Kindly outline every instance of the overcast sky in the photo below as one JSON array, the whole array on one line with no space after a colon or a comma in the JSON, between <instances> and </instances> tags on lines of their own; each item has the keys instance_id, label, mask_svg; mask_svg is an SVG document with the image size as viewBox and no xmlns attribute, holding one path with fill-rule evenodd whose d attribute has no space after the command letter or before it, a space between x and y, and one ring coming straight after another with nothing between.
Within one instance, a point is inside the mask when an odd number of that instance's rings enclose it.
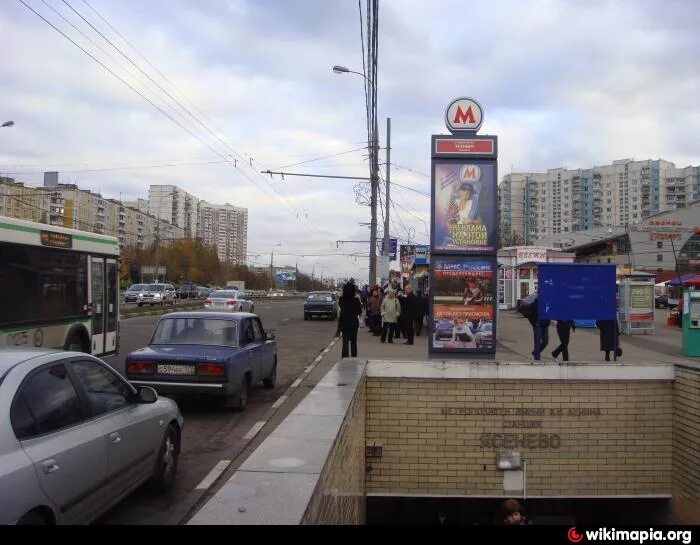
<instances>
[{"instance_id":1,"label":"overcast sky","mask_svg":"<svg viewBox=\"0 0 700 545\"><path fill-rule=\"evenodd\" d=\"M146 197L149 184L174 184L212 203L226 203L249 208L248 248L251 262L268 265L271 246L275 243L275 265L296 265L309 274L315 263L316 274L367 277L367 257L313 256L339 252L368 254L368 244L339 244L337 240L369 240L369 208L357 203L352 181L267 176L256 173L362 147L367 138L362 77L351 74L335 75L330 68L337 63L362 72L359 8L355 0L87 0L92 6L154 65L150 66L81 0L23 0L206 143L200 142L117 79L16 0L0 1L0 121L15 120L15 127L0 129L0 171L30 185L41 185L43 170L60 170L60 180L124 200ZM462 1L380 0L379 73L379 110L381 147L385 145L385 118L392 117L392 181L428 194L430 189L429 135L444 132L444 109L453 98L466 95L478 99L486 111L480 133L499 135L499 177L512 171L539 171L557 167L591 167L623 158L664 158L680 166L699 165L700 121L700 1ZM429 197L394 186L391 234L420 243L428 243ZM362 150L287 168L291 172L361 176L369 172ZM85 23L67 4L79 12L215 134L206 131ZM50 6L79 28L109 56L59 17ZM237 157L237 168L224 162L211 148L226 156ZM132 168L183 163L206 163L158 168Z\"/></svg>"}]
</instances>

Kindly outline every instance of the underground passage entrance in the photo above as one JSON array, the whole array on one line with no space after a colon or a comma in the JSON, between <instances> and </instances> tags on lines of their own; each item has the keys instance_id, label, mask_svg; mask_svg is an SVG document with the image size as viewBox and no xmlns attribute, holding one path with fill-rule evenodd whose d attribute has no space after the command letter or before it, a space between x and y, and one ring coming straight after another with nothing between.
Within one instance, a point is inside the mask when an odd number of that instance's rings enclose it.
<instances>
[{"instance_id":1,"label":"underground passage entrance","mask_svg":"<svg viewBox=\"0 0 700 545\"><path fill-rule=\"evenodd\" d=\"M520 499L524 512L534 525L575 525L588 526L657 525L672 524L671 499L642 499L638 498L622 499L534 498L524 500ZM431 525L487 525L502 524L502 513L501 506L504 498L409 497L385 496L369 496L366 501L366 525L399 525L408 526Z\"/></svg>"}]
</instances>

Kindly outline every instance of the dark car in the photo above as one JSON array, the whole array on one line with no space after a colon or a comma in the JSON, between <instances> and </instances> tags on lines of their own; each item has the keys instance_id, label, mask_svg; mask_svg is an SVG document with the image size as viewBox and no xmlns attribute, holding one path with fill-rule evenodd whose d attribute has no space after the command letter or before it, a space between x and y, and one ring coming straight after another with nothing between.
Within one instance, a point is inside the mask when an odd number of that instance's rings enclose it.
<instances>
[{"instance_id":1,"label":"dark car","mask_svg":"<svg viewBox=\"0 0 700 545\"><path fill-rule=\"evenodd\" d=\"M655 307L658 308L668 308L669 305L668 300L668 295L664 294L655 297Z\"/></svg>"},{"instance_id":2,"label":"dark car","mask_svg":"<svg viewBox=\"0 0 700 545\"><path fill-rule=\"evenodd\" d=\"M124 299L124 303L136 303L138 299L138 294L142 291L148 287L148 284L134 284L125 290Z\"/></svg>"},{"instance_id":3,"label":"dark car","mask_svg":"<svg viewBox=\"0 0 700 545\"><path fill-rule=\"evenodd\" d=\"M441 320L436 323L434 333L434 339L437 341L442 341L446 340L449 341L453 340L454 325L451 320Z\"/></svg>"},{"instance_id":4,"label":"dark car","mask_svg":"<svg viewBox=\"0 0 700 545\"><path fill-rule=\"evenodd\" d=\"M492 322L482 322L476 332L475 337L475 343L477 348L486 347L490 348L493 347L493 339Z\"/></svg>"},{"instance_id":5,"label":"dark car","mask_svg":"<svg viewBox=\"0 0 700 545\"><path fill-rule=\"evenodd\" d=\"M199 290L197 285L187 282L185 282L178 288L177 293L177 297L180 299L184 299L197 298L198 292Z\"/></svg>"},{"instance_id":6,"label":"dark car","mask_svg":"<svg viewBox=\"0 0 700 545\"><path fill-rule=\"evenodd\" d=\"M338 300L336 295L331 292L323 292L319 291L309 293L304 304L304 319L308 320L314 316L324 316L332 320L338 318Z\"/></svg>"},{"instance_id":7,"label":"dark car","mask_svg":"<svg viewBox=\"0 0 700 545\"><path fill-rule=\"evenodd\" d=\"M126 359L126 375L133 385L151 386L160 394L193 394L217 396L222 398L225 406L244 410L247 404L249 387L261 381L266 388L274 388L276 383L277 357L277 346L274 333L266 333L258 316L250 313L176 312L161 316L149 345L129 354Z\"/></svg>"}]
</instances>

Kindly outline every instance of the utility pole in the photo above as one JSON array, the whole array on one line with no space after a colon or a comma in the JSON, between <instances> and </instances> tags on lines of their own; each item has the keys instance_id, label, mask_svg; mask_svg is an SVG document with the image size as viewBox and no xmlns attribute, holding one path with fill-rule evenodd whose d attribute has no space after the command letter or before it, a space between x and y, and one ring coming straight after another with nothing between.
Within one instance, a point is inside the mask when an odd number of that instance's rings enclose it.
<instances>
[{"instance_id":1,"label":"utility pole","mask_svg":"<svg viewBox=\"0 0 700 545\"><path fill-rule=\"evenodd\" d=\"M386 186L385 190L386 194L386 199L384 225L384 241L383 246L384 250L383 254L390 260L391 250L389 224L390 226L390 212L389 214L390 206L390 152L391 148L390 143L391 123L391 119L387 117L386 142Z\"/></svg>"},{"instance_id":2,"label":"utility pole","mask_svg":"<svg viewBox=\"0 0 700 545\"><path fill-rule=\"evenodd\" d=\"M369 284L373 286L376 282L377 248L377 209L378 191L377 140L377 136L375 132L371 148L370 158L371 162L371 174L370 178L371 188L371 199L370 203L371 209L370 237L369 278Z\"/></svg>"}]
</instances>

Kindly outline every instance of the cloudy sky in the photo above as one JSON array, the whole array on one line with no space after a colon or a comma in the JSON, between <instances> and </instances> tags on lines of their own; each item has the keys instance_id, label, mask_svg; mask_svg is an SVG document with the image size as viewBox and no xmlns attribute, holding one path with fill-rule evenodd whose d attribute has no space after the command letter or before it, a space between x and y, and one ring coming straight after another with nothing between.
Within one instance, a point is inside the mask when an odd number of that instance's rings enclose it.
<instances>
[{"instance_id":1,"label":"cloudy sky","mask_svg":"<svg viewBox=\"0 0 700 545\"><path fill-rule=\"evenodd\" d=\"M357 203L353 181L311 178L271 178L258 171L278 168L303 173L367 176L368 168L362 147L367 138L362 77L350 74L335 75L330 68L337 63L362 72L359 8L355 0L87 0L23 0L182 125L176 124L16 0L0 1L0 118L15 120L15 127L0 129L0 175L8 174L30 185L41 185L43 170L60 170L60 180L122 200L146 197L149 184L174 184L210 202L249 208L249 249L251 262L268 264L271 246L275 243L275 265L288 264L316 274L367 277L367 244L335 244L339 240L369 240L369 207ZM429 207L429 135L447 132L443 124L444 109L454 97L468 95L480 101L486 112L481 132L499 135L499 174L559 167L590 167L622 158L663 158L682 166L700 164L698 128L700 124L700 3L696 0L562 1L551 0L476 2L460 1L380 0L379 73L379 110L381 147L385 144L385 118L392 117L391 180L416 191L392 187L391 234L420 243L428 243ZM192 113L187 114L82 20L78 12ZM149 60L150 65L106 24L105 20ZM237 167L223 161L220 155L236 159Z\"/></svg>"}]
</instances>

